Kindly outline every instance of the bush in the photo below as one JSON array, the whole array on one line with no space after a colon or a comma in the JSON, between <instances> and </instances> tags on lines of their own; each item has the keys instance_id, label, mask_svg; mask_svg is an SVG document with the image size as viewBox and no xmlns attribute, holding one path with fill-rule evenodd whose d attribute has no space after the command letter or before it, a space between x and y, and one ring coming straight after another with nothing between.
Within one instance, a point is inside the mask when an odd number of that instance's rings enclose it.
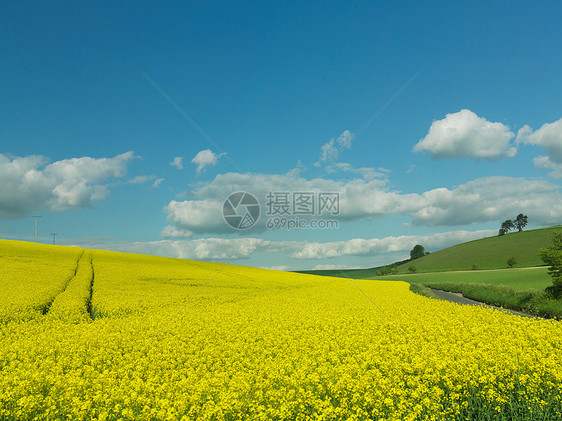
<instances>
[{"instance_id":1,"label":"bush","mask_svg":"<svg viewBox=\"0 0 562 421\"><path fill-rule=\"evenodd\" d=\"M549 265L548 272L553 280L553 285L547 289L547 293L554 298L562 298L562 232L556 231L551 237L552 244L548 247L542 248L539 251L539 255L544 262Z\"/></svg>"},{"instance_id":2,"label":"bush","mask_svg":"<svg viewBox=\"0 0 562 421\"><path fill-rule=\"evenodd\" d=\"M415 273L417 270L416 266L414 265L410 265L408 268L408 269L411 273Z\"/></svg>"},{"instance_id":3,"label":"bush","mask_svg":"<svg viewBox=\"0 0 562 421\"><path fill-rule=\"evenodd\" d=\"M431 298L437 299L437 297L431 290L431 289L421 284L413 284L415 283L411 284L409 290L415 293L426 297Z\"/></svg>"},{"instance_id":4,"label":"bush","mask_svg":"<svg viewBox=\"0 0 562 421\"><path fill-rule=\"evenodd\" d=\"M478 266L476 264L472 264L472 270L478 270Z\"/></svg>"},{"instance_id":5,"label":"bush","mask_svg":"<svg viewBox=\"0 0 562 421\"><path fill-rule=\"evenodd\" d=\"M507 259L507 263L508 267L512 268L516 263L517 265L517 259L514 257L508 257Z\"/></svg>"},{"instance_id":6,"label":"bush","mask_svg":"<svg viewBox=\"0 0 562 421\"><path fill-rule=\"evenodd\" d=\"M376 275L378 276L382 276L390 274L390 268L387 266L385 266L376 271Z\"/></svg>"}]
</instances>

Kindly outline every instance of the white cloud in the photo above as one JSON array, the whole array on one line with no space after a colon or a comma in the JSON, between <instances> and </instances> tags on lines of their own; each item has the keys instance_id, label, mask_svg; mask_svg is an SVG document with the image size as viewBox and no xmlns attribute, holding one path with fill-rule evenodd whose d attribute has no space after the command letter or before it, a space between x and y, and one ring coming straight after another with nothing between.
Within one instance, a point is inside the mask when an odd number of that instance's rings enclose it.
<instances>
[{"instance_id":1,"label":"white cloud","mask_svg":"<svg viewBox=\"0 0 562 421\"><path fill-rule=\"evenodd\" d=\"M350 149L354 136L349 130L345 130L338 138L332 138L325 144L321 148L321 154L319 160L314 166L319 166L323 163L329 164L337 160L340 152L344 149Z\"/></svg>"},{"instance_id":2,"label":"white cloud","mask_svg":"<svg viewBox=\"0 0 562 421\"><path fill-rule=\"evenodd\" d=\"M166 206L165 210L168 215L167 219L178 228L182 230L201 232L226 232L231 231L224 221L222 214L223 201L208 199L203 200L197 200L177 201L173 200ZM224 199L229 196L225 195Z\"/></svg>"},{"instance_id":3,"label":"white cloud","mask_svg":"<svg viewBox=\"0 0 562 421\"><path fill-rule=\"evenodd\" d=\"M109 190L104 183L113 178L121 178L125 176L128 164L137 156L131 151L111 158L100 158L96 159L88 157L66 159L49 164L47 158L40 156L16 157L10 158L0 153L0 218L15 218L24 217L37 210L48 209L56 211L71 208L91 207L92 203L103 199L109 194Z\"/></svg>"},{"instance_id":4,"label":"white cloud","mask_svg":"<svg viewBox=\"0 0 562 421\"><path fill-rule=\"evenodd\" d=\"M205 239L185 240L164 240L148 242L120 243L112 243L102 244L100 248L105 248L120 251L174 257L187 259L206 260L220 260L225 261L246 259L252 256L255 252L266 250L271 242L260 239L254 238L222 239L224 238L209 238Z\"/></svg>"},{"instance_id":5,"label":"white cloud","mask_svg":"<svg viewBox=\"0 0 562 421\"><path fill-rule=\"evenodd\" d=\"M372 180L376 178L383 178L387 175L383 173L385 172L378 171L373 168L369 167L365 167L355 168L351 164L342 162L340 163L336 163L334 166L341 171L348 172L360 175L363 178L368 181Z\"/></svg>"},{"instance_id":6,"label":"white cloud","mask_svg":"<svg viewBox=\"0 0 562 421\"><path fill-rule=\"evenodd\" d=\"M540 156L533 159L534 164L537 168L554 170L549 175L554 178L562 178L562 118L552 123L545 124L539 129L533 132L530 126L526 125L518 131L517 139L517 143L522 143L526 144L537 145L541 147L547 152L547 156Z\"/></svg>"},{"instance_id":7,"label":"white cloud","mask_svg":"<svg viewBox=\"0 0 562 421\"><path fill-rule=\"evenodd\" d=\"M474 180L453 188L438 188L419 193L406 193L390 190L387 179L383 177L370 180L358 179L339 181L318 178L310 180L291 173L278 175L254 174L249 177L243 174L228 173L218 175L210 182L202 185L192 192L193 200L171 201L166 209L169 223L179 229L191 231L195 233L233 233L232 229L223 221L222 208L224 200L234 191L246 191L255 195L261 206L261 217L257 224L247 232L262 232L266 230L267 195L268 191L287 192L339 192L340 214L332 218L330 214L321 215L325 219L336 219L341 222L371 219L394 215L410 216L413 225L438 226L459 226L482 222L502 220L523 211L536 225L558 223L562 215L562 195L560 187L547 181L508 177L487 177Z\"/></svg>"},{"instance_id":8,"label":"white cloud","mask_svg":"<svg viewBox=\"0 0 562 421\"><path fill-rule=\"evenodd\" d=\"M533 158L533 164L538 168L549 170L553 170L548 174L553 178L558 179L562 178L562 164L554 162L547 156L541 156Z\"/></svg>"},{"instance_id":9,"label":"white cloud","mask_svg":"<svg viewBox=\"0 0 562 421\"><path fill-rule=\"evenodd\" d=\"M213 153L210 149L206 149L199 152L197 154L192 160L191 162L197 165L197 174L200 174L204 168L209 166L213 166L217 164L219 158L224 155L224 153L219 155Z\"/></svg>"},{"instance_id":10,"label":"white cloud","mask_svg":"<svg viewBox=\"0 0 562 421\"><path fill-rule=\"evenodd\" d=\"M342 241L329 242L321 244L317 243L306 243L298 250L294 252L291 257L298 259L315 259L336 258L344 256L373 256L383 254L394 254L400 251L404 257L408 257L409 251L417 244L422 244L426 250L439 250L460 243L496 234L496 230L482 230L473 232L461 230L434 234L415 236L406 236L365 239L358 238ZM314 268L330 269L349 268L351 267L339 266L335 264L318 265Z\"/></svg>"},{"instance_id":11,"label":"white cloud","mask_svg":"<svg viewBox=\"0 0 562 421\"><path fill-rule=\"evenodd\" d=\"M155 179L155 176L141 175L139 175L126 182L129 184L143 184L149 181L151 181Z\"/></svg>"},{"instance_id":12,"label":"white cloud","mask_svg":"<svg viewBox=\"0 0 562 421\"><path fill-rule=\"evenodd\" d=\"M347 265L327 264L319 264L315 266L314 265L313 270L336 270L353 269L357 269L357 267L355 267Z\"/></svg>"},{"instance_id":13,"label":"white cloud","mask_svg":"<svg viewBox=\"0 0 562 421\"><path fill-rule=\"evenodd\" d=\"M287 174L290 176L297 177L301 175L306 169L306 167L302 164L300 160L299 161L298 159L297 164L293 169L289 170Z\"/></svg>"},{"instance_id":14,"label":"white cloud","mask_svg":"<svg viewBox=\"0 0 562 421\"><path fill-rule=\"evenodd\" d=\"M169 225L167 225L162 231L160 235L163 237L170 238L189 238L193 236L193 234L191 231L187 230L178 229L177 227Z\"/></svg>"},{"instance_id":15,"label":"white cloud","mask_svg":"<svg viewBox=\"0 0 562 421\"><path fill-rule=\"evenodd\" d=\"M288 271L293 270L293 268L289 266L285 265L276 265L272 266L266 267L268 266L261 267L264 269L274 270L281 271Z\"/></svg>"},{"instance_id":16,"label":"white cloud","mask_svg":"<svg viewBox=\"0 0 562 421\"><path fill-rule=\"evenodd\" d=\"M173 166L179 170L181 170L184 168L183 165L183 157L175 157L171 163L170 161L170 165Z\"/></svg>"},{"instance_id":17,"label":"white cloud","mask_svg":"<svg viewBox=\"0 0 562 421\"><path fill-rule=\"evenodd\" d=\"M331 180L321 179L307 180L293 172L277 175L255 174L248 175L237 173L218 174L213 181L204 184L190 193L197 198L195 200L171 201L165 209L168 214L168 221L179 228L189 230L198 233L233 233L232 228L225 223L222 214L223 203L230 194L237 191L245 191L253 194L261 205L261 217L260 221L251 232L265 231L265 220L264 215L267 209L267 195L269 191L285 191L294 192L310 191L339 192L341 187L342 183ZM373 179L372 183L382 184L385 182Z\"/></svg>"},{"instance_id":18,"label":"white cloud","mask_svg":"<svg viewBox=\"0 0 562 421\"><path fill-rule=\"evenodd\" d=\"M497 234L496 230L481 230L476 232L464 231L455 231L424 235L362 239L358 238L348 240L322 243L311 243L307 241L270 241L257 238L237 238L233 239L215 238L184 240L164 240L148 242L115 242L110 239L94 239L90 241L84 239L78 242L87 247L182 258L189 259L231 261L249 259L257 253L266 253L273 256L278 255L279 260L286 262L292 259L302 262L308 260L313 261L324 260L324 262L315 265L313 269L350 269L354 267L345 263L339 264L332 259L368 256L383 264L407 258L411 249L417 244L421 244L429 251L436 251L459 243ZM285 264L265 267L277 270L289 270L289 266Z\"/></svg>"},{"instance_id":19,"label":"white cloud","mask_svg":"<svg viewBox=\"0 0 562 421\"><path fill-rule=\"evenodd\" d=\"M542 148L546 150L551 161L562 165L562 118L552 123L546 123L539 129L533 132L531 128L527 125L526 125L518 131L517 142L541 146Z\"/></svg>"},{"instance_id":20,"label":"white cloud","mask_svg":"<svg viewBox=\"0 0 562 421\"><path fill-rule=\"evenodd\" d=\"M152 188L159 188L161 183L164 181L164 178L156 178L156 176L152 175L139 175L127 181L127 184L143 184L148 182L153 181L151 185Z\"/></svg>"},{"instance_id":21,"label":"white cloud","mask_svg":"<svg viewBox=\"0 0 562 421\"><path fill-rule=\"evenodd\" d=\"M494 176L477 179L452 189L440 188L425 192L420 196L418 209L408 212L414 224L435 226L440 225L464 225L479 222L502 220L512 215L522 212L528 215L530 220L535 224L546 225L558 223L562 215L562 197L559 186L546 181L520 178Z\"/></svg>"},{"instance_id":22,"label":"white cloud","mask_svg":"<svg viewBox=\"0 0 562 421\"><path fill-rule=\"evenodd\" d=\"M508 157L513 157L518 150L509 142L515 135L504 124L497 122L490 122L466 108L456 113L448 114L444 119L433 122L427 135L417 143L413 149L414 152L429 152L433 158L469 157L479 159L497 160Z\"/></svg>"}]
</instances>

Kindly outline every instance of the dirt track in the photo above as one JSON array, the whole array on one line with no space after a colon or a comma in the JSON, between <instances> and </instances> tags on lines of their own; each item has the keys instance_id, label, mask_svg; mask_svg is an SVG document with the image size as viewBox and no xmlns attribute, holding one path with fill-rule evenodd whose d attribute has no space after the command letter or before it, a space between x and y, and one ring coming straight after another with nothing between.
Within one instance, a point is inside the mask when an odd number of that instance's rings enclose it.
<instances>
[{"instance_id":1,"label":"dirt track","mask_svg":"<svg viewBox=\"0 0 562 421\"><path fill-rule=\"evenodd\" d=\"M455 293L429 288L434 295L440 299L451 302L460 304L480 306L488 308L493 308L507 313L530 318L538 318L540 317L530 315L516 311L507 309L503 309L495 306L490 305L464 297L461 293Z\"/></svg>"}]
</instances>

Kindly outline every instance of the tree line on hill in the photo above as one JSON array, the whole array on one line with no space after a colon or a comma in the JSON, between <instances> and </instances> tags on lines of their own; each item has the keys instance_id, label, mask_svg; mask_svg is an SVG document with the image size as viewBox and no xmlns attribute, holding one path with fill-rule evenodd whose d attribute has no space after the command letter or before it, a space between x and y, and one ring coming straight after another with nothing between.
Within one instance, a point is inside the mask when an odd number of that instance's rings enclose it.
<instances>
[{"instance_id":1,"label":"tree line on hill","mask_svg":"<svg viewBox=\"0 0 562 421\"><path fill-rule=\"evenodd\" d=\"M410 258L384 266L380 268L376 271L376 276L382 276L392 274L396 274L398 271L397 267L403 264L407 263L424 256L430 254L422 245L418 244L410 251ZM408 270L413 273L417 271L416 267L411 264Z\"/></svg>"},{"instance_id":2,"label":"tree line on hill","mask_svg":"<svg viewBox=\"0 0 562 421\"><path fill-rule=\"evenodd\" d=\"M501 236L506 234L513 229L517 228L518 232L521 232L528 222L528 216L521 213L513 220L508 219L502 222L498 235Z\"/></svg>"}]
</instances>

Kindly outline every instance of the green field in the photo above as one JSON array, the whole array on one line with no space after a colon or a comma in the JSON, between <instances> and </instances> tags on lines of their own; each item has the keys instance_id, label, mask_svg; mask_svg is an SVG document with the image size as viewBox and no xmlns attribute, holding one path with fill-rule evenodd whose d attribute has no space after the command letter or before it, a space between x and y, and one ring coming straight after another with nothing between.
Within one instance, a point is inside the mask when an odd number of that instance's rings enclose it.
<instances>
[{"instance_id":1,"label":"green field","mask_svg":"<svg viewBox=\"0 0 562 421\"><path fill-rule=\"evenodd\" d=\"M538 255L538 250L550 244L550 237L554 231L562 230L562 226L549 227L507 234L503 236L494 236L462 243L430 254L421 258L396 266L399 274L411 275L408 269L413 264L417 270L416 276L425 273L468 271L475 276L456 273L448 278L465 282L470 278L476 279L474 282L495 282L496 275L471 270L475 264L479 270L507 269L506 259L514 256L517 260L516 269L531 267L544 266L544 264ZM356 279L373 279L381 277L377 273L380 267L366 269L301 271L305 273L326 276L346 276ZM514 278L522 277L521 283L533 286L534 281L528 278L540 273L544 275L545 271L540 272L515 272ZM508 276L498 271L498 276L501 282L507 282ZM540 284L548 278L541 276L535 281ZM415 276L407 279L422 279ZM517 279L509 282L518 283Z\"/></svg>"},{"instance_id":2,"label":"green field","mask_svg":"<svg viewBox=\"0 0 562 421\"><path fill-rule=\"evenodd\" d=\"M494 236L463 243L435 252L414 261L398 266L398 272L407 273L409 265L414 264L419 272L433 272L467 270L471 270L474 263L479 269L503 269L507 267L506 261L508 257L514 257L518 260L516 267L531 267L544 265L538 254L539 249L546 246L550 243L550 237L554 231L561 230L561 226L511 233L503 236Z\"/></svg>"},{"instance_id":3,"label":"green field","mask_svg":"<svg viewBox=\"0 0 562 421\"><path fill-rule=\"evenodd\" d=\"M507 287L522 291L537 290L543 290L547 287L552 284L551 276L548 275L546 266L536 268L502 269L495 270L473 271L443 272L390 275L382 277L382 279L389 280L398 280L405 281L409 283L419 283L423 284L436 283L469 283L493 285Z\"/></svg>"}]
</instances>

